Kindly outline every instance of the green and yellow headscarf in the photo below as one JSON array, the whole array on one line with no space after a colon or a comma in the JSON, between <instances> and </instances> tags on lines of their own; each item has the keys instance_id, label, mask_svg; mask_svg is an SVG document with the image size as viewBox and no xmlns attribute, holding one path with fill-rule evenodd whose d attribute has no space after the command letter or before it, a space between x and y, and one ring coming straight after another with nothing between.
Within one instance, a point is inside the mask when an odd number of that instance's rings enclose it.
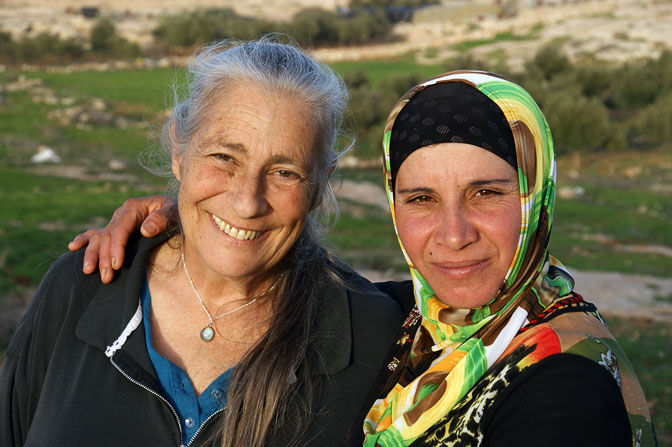
<instances>
[{"instance_id":1,"label":"green and yellow headscarf","mask_svg":"<svg viewBox=\"0 0 672 447\"><path fill-rule=\"evenodd\" d=\"M510 81L489 73L474 71L463 71L444 74L415 86L397 102L387 120L383 144L385 159L384 165L386 192L396 230L393 181L390 163L392 129L396 119L410 100L421 91L436 84L452 82L468 85L486 95L504 114L513 135L520 189L521 225L517 250L499 291L487 305L472 309L457 309L446 305L439 299L413 264L400 240L400 245L410 269L417 305L422 317L421 326L414 340L408 361L411 369L431 355L431 363L408 383L398 383L386 397L378 400L368 414L365 422L366 446L407 446L445 415L473 386L504 352L521 327L526 324L529 315L535 316L550 305L553 300L572 292L573 280L565 268L549 255L547 249L554 208L556 165L552 139L546 120L535 102L523 88Z\"/></svg>"}]
</instances>

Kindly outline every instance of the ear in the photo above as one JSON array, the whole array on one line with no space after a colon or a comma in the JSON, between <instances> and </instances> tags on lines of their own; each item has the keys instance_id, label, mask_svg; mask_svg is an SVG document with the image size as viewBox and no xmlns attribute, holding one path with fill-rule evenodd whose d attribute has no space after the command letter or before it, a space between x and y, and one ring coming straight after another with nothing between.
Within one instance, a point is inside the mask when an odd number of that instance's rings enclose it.
<instances>
[{"instance_id":1,"label":"ear","mask_svg":"<svg viewBox=\"0 0 672 447\"><path fill-rule=\"evenodd\" d=\"M171 141L173 142L172 153L172 161L171 165L173 173L178 182L181 182L181 162L182 154L180 154L177 145L174 143L176 139L175 130L175 125L174 120L171 120L170 127Z\"/></svg>"}]
</instances>

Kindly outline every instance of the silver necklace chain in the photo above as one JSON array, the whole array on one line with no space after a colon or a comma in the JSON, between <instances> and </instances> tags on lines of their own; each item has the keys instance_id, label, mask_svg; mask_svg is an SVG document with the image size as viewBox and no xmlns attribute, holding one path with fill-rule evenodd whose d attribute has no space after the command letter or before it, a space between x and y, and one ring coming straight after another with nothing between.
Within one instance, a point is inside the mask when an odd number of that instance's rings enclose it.
<instances>
[{"instance_id":1,"label":"silver necklace chain","mask_svg":"<svg viewBox=\"0 0 672 447\"><path fill-rule=\"evenodd\" d=\"M281 273L269 288L260 295L254 297L247 302L235 308L213 317L205 305L202 298L198 292L188 271L185 260L183 251L181 251L181 259L184 271L187 278L201 306L208 318L208 324L200 331L200 337L205 341L209 341L213 339L214 335L213 325L214 321L221 318L239 311L254 303L259 299L267 295L275 289L286 272Z\"/></svg>"}]
</instances>

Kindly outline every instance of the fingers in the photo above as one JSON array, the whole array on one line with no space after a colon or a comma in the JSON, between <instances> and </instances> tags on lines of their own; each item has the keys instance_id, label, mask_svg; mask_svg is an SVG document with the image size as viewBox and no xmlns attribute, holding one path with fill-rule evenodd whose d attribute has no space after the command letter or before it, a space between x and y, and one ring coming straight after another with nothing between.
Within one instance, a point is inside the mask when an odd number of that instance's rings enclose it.
<instances>
[{"instance_id":1,"label":"fingers","mask_svg":"<svg viewBox=\"0 0 672 447\"><path fill-rule=\"evenodd\" d=\"M120 207L116 209L109 223L103 229L91 229L77 236L69 243L68 248L74 251L86 246L84 257L83 273L92 274L98 266L102 283L110 283L114 276L114 270L120 269L123 264L126 246L132 234L142 224L141 231L144 236L149 237L157 235L177 219L175 199L165 196L153 196L141 198L134 198L126 200Z\"/></svg>"},{"instance_id":2,"label":"fingers","mask_svg":"<svg viewBox=\"0 0 672 447\"><path fill-rule=\"evenodd\" d=\"M115 218L103 229L99 233L98 267L102 283L110 283L114 275L113 266L117 261L112 257L110 248L111 244L111 232L110 228L114 221L115 223Z\"/></svg>"},{"instance_id":3,"label":"fingers","mask_svg":"<svg viewBox=\"0 0 672 447\"><path fill-rule=\"evenodd\" d=\"M94 272L98 262L99 240L99 234L101 230L97 229L90 229L84 233L77 235L68 245L68 249L72 251L78 250L85 246L87 247L85 251L83 266L83 272L86 274L90 274Z\"/></svg>"},{"instance_id":4,"label":"fingers","mask_svg":"<svg viewBox=\"0 0 672 447\"><path fill-rule=\"evenodd\" d=\"M175 201L171 197L163 196L149 196L151 197L134 198L128 199L116 210L112 219L101 235L100 257L99 266L103 283L107 279L111 280L112 269L117 270L122 267L126 246L131 235L140 227L143 236L148 237L154 236L165 230L166 226L171 222L172 211ZM103 272L104 268L112 268L108 271Z\"/></svg>"},{"instance_id":5,"label":"fingers","mask_svg":"<svg viewBox=\"0 0 672 447\"><path fill-rule=\"evenodd\" d=\"M122 206L116 209L112 218L106 227L102 230L100 242L100 247L99 268L101 272L101 278L104 283L109 276L111 282L112 270L118 270L122 266L124 258L126 246L133 232L139 227L147 212L142 210L141 199L129 199L122 204Z\"/></svg>"},{"instance_id":6,"label":"fingers","mask_svg":"<svg viewBox=\"0 0 672 447\"><path fill-rule=\"evenodd\" d=\"M96 230L91 229L86 232L79 234L73 238L73 239L68 245L68 249L71 251L76 251L88 244L92 233Z\"/></svg>"},{"instance_id":7,"label":"fingers","mask_svg":"<svg viewBox=\"0 0 672 447\"><path fill-rule=\"evenodd\" d=\"M141 227L141 233L146 237L151 237L156 235L165 230L168 226L176 221L176 205L175 200L169 197L161 196L162 201L161 206L154 210L151 210L150 214L146 217Z\"/></svg>"}]
</instances>

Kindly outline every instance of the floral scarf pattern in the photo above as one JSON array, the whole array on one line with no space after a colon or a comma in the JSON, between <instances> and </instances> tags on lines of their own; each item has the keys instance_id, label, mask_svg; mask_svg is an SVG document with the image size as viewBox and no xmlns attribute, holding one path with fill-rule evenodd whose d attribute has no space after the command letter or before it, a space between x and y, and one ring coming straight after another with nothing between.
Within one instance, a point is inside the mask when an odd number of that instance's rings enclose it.
<instances>
[{"instance_id":1,"label":"floral scarf pattern","mask_svg":"<svg viewBox=\"0 0 672 447\"><path fill-rule=\"evenodd\" d=\"M399 378L387 396L377 400L367 415L364 425L365 446L408 446L445 416L473 387L506 351L520 330L534 317L543 313L557 299L571 294L575 283L566 268L547 252L553 214L556 183L556 165L552 139L546 120L535 102L523 88L496 75L477 71L449 72L414 87L397 102L387 120L383 141L385 184L388 201L396 231L395 205L390 160L390 142L393 124L398 115L411 98L426 87L442 82L461 82L478 89L494 102L504 113L514 136L520 189L521 225L517 250L499 291L487 305L473 309L455 309L441 302L413 264L397 234L402 251L410 268L415 298L422 320L411 346L405 366L415 374Z\"/></svg>"}]
</instances>

